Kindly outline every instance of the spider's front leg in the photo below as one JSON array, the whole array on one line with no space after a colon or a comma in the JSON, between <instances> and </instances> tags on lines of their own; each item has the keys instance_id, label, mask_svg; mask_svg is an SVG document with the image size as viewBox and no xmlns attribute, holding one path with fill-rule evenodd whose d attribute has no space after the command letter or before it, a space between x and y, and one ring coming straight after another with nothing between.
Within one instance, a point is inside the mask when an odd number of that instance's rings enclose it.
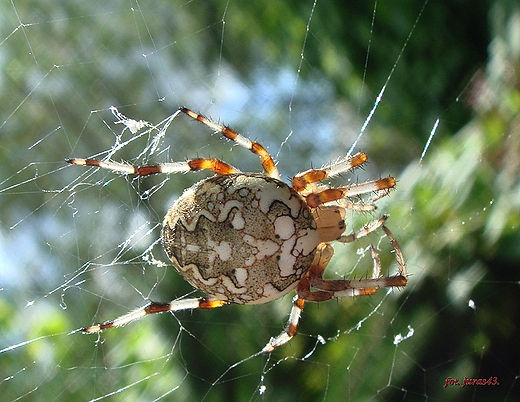
<instances>
[{"instance_id":1,"label":"spider's front leg","mask_svg":"<svg viewBox=\"0 0 520 402\"><path fill-rule=\"evenodd\" d=\"M404 287L407 283L407 272L405 260L399 244L391 232L384 224L388 216L384 215L378 220L372 222L361 229L348 235L341 236L338 240L345 243L352 242L370 233L376 229L381 227L393 247L398 269L398 274L393 276L381 277L381 265L379 257L375 248L371 245L369 246L373 262L373 272L371 278L354 280L323 280L323 273L328 263L332 257L333 249L328 243L321 243L317 250L320 252L320 264L313 265L307 274L310 286L307 293L299 292L299 297L309 301L323 301L335 298L349 297L374 294L379 288L390 287ZM312 292L310 288L318 289Z\"/></svg>"},{"instance_id":2,"label":"spider's front leg","mask_svg":"<svg viewBox=\"0 0 520 402\"><path fill-rule=\"evenodd\" d=\"M381 287L404 287L407 282L407 272L403 254L393 234L383 224L386 216L379 224L375 223L376 227L381 227L389 239L394 249L399 272L396 276L381 277L381 264L377 252L371 244L370 249L373 262L373 272L371 278L354 280L329 280L323 279L323 274L333 255L333 247L327 243L320 243L317 249L315 258L308 272L299 282L288 322L283 332L276 337L272 338L262 350L263 353L270 353L275 349L289 342L296 334L300 317L304 307L305 301L319 302L337 298L372 295ZM357 238L352 233L351 238ZM362 232L368 231L365 227Z\"/></svg>"}]
</instances>

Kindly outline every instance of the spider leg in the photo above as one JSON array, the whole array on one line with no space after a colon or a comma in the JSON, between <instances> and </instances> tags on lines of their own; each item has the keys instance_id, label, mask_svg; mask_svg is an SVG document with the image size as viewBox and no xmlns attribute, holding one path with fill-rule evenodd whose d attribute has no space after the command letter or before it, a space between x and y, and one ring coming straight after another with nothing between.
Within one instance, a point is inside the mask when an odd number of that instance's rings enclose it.
<instances>
[{"instance_id":1,"label":"spider leg","mask_svg":"<svg viewBox=\"0 0 520 402\"><path fill-rule=\"evenodd\" d=\"M304 296L310 292L309 272L299 281L297 288L297 295L293 298L293 303L287 324L283 331L277 337L272 337L262 350L262 353L271 353L275 349L289 342L294 337L297 332L298 325L305 303ZM311 266L310 271L315 270L323 272L330 260L333 254L332 247L326 243L320 243L317 248L315 258Z\"/></svg>"},{"instance_id":2,"label":"spider leg","mask_svg":"<svg viewBox=\"0 0 520 402\"><path fill-rule=\"evenodd\" d=\"M337 298L350 297L374 294L379 288L388 287L405 287L407 282L407 272L404 257L395 237L383 224L388 216L384 216L373 224L373 229L366 229L359 231L358 237L354 236L352 241L369 233L377 228L381 227L389 239L394 249L399 272L396 276L381 277L381 264L377 252L371 244L370 249L373 262L373 272L371 278L355 280L329 280L323 279L323 273L333 255L333 247L327 243L320 243L317 249L315 260L304 278L298 283L297 294L294 299L288 322L284 330L277 337L272 337L263 349L261 353L269 353L288 342L296 335L300 317L306 301L318 302Z\"/></svg>"},{"instance_id":3,"label":"spider leg","mask_svg":"<svg viewBox=\"0 0 520 402\"><path fill-rule=\"evenodd\" d=\"M383 215L378 219L367 224L360 229L347 235L343 235L346 225L344 220L345 216L345 209L341 207L330 205L321 205L311 211L317 223L320 238L320 242L338 241L344 243L350 243L367 235L382 226L388 218L388 215Z\"/></svg>"},{"instance_id":4,"label":"spider leg","mask_svg":"<svg viewBox=\"0 0 520 402\"><path fill-rule=\"evenodd\" d=\"M307 204L312 208L319 206L319 205L349 197L375 192L383 191L385 196L390 188L395 187L396 183L395 179L391 176L386 178L363 182L364 183L353 184L347 187L335 188L330 188L320 191L311 193L306 196Z\"/></svg>"},{"instance_id":5,"label":"spider leg","mask_svg":"<svg viewBox=\"0 0 520 402\"><path fill-rule=\"evenodd\" d=\"M81 332L88 334L93 333L97 333L106 329L122 326L139 319L147 315L171 311L172 312L183 310L187 310L201 308L203 309L218 308L228 303L226 301L205 297L201 298L198 298L175 300L168 303L155 302L151 302L145 306L130 312L115 319L107 321L103 323L81 328Z\"/></svg>"},{"instance_id":6,"label":"spider leg","mask_svg":"<svg viewBox=\"0 0 520 402\"><path fill-rule=\"evenodd\" d=\"M396 277L404 277L404 284L394 285L389 286L405 286L406 282L407 272L406 264L404 256L395 236L391 232L384 224L388 218L388 215L383 215L379 219L369 223L360 229L348 235L344 235L336 240L343 243L349 243L367 235L372 232L381 227L385 234L388 238L394 250L395 257L397 264L399 273ZM372 257L374 261L374 267L378 266L380 268L379 258L375 250L372 245L370 245L371 249ZM376 276L375 272L373 277L379 277L379 272Z\"/></svg>"},{"instance_id":7,"label":"spider leg","mask_svg":"<svg viewBox=\"0 0 520 402\"><path fill-rule=\"evenodd\" d=\"M233 141L237 144L249 150L253 153L259 156L264 170L267 175L276 179L280 179L279 173L276 167L273 159L266 149L259 143L251 140L235 131L227 126L221 124L211 120L206 117L191 110L185 107L180 107L179 110L193 119L198 121L204 124L228 139Z\"/></svg>"},{"instance_id":8,"label":"spider leg","mask_svg":"<svg viewBox=\"0 0 520 402\"><path fill-rule=\"evenodd\" d=\"M381 226L389 240L394 250L398 267L398 275L387 277L381 277L381 265L379 257L374 247L370 244L370 249L373 262L373 272L371 278L355 280L323 280L323 273L328 263L332 257L333 249L329 244L325 243L320 244L318 251L321 255L320 260L318 264L313 264L307 274L309 281L308 293L302 293L298 295L308 301L324 301L333 298L339 298L352 296L369 295L374 294L378 288L387 287L404 287L407 282L407 271L404 256L397 241L391 232L384 224L388 216L384 215L382 218L369 224L359 231L345 237L344 242L350 242L361 237L366 235ZM319 290L310 292L311 287Z\"/></svg>"},{"instance_id":9,"label":"spider leg","mask_svg":"<svg viewBox=\"0 0 520 402\"><path fill-rule=\"evenodd\" d=\"M295 190L299 192L311 189L311 184L319 182L342 173L350 171L359 166L365 163L368 159L366 154L360 151L359 153L333 164L329 168L315 169L311 169L301 173L299 173L292 178L292 185Z\"/></svg>"},{"instance_id":10,"label":"spider leg","mask_svg":"<svg viewBox=\"0 0 520 402\"><path fill-rule=\"evenodd\" d=\"M403 287L407 284L406 273L406 269L399 246L394 242L395 238L390 240L396 250L399 272L397 275L388 277L381 277L381 265L379 257L374 247L370 244L370 249L373 262L373 270L371 278L352 280L329 280L323 279L323 273L333 254L333 247L326 243L322 243L319 251L321 255L319 262L313 265L307 274L309 285L302 288L298 296L307 301L325 301L334 298L338 298L368 295L374 294L379 288L386 287ZM393 236L388 230L384 232ZM311 288L317 289L312 292ZM386 229L384 225L382 229Z\"/></svg>"},{"instance_id":11,"label":"spider leg","mask_svg":"<svg viewBox=\"0 0 520 402\"><path fill-rule=\"evenodd\" d=\"M378 208L371 202L375 201L373 197L370 201L370 203L360 202L353 202L347 199L343 199L337 200L337 205L344 208L352 210L364 212L368 211L372 211Z\"/></svg>"},{"instance_id":12,"label":"spider leg","mask_svg":"<svg viewBox=\"0 0 520 402\"><path fill-rule=\"evenodd\" d=\"M174 173L186 173L192 171L207 169L217 174L224 175L235 173L240 173L240 170L220 160L212 158L198 158L182 162L174 162L152 165L135 166L127 163L122 163L111 161L100 161L92 159L71 158L64 161L75 165L92 166L124 174L134 174L140 176L146 176L161 173L169 174Z\"/></svg>"},{"instance_id":13,"label":"spider leg","mask_svg":"<svg viewBox=\"0 0 520 402\"><path fill-rule=\"evenodd\" d=\"M333 254L333 248L327 243L321 243L318 249L319 256L317 263L312 265L306 276L308 283L300 289L299 296L307 301L325 301L334 298L349 297L374 294L378 288L373 284L373 279L387 279L385 278L379 278L380 268L379 259L375 250L371 245L371 249L374 265L372 279L356 280L323 280L323 274ZM311 290L313 288L318 290Z\"/></svg>"},{"instance_id":14,"label":"spider leg","mask_svg":"<svg viewBox=\"0 0 520 402\"><path fill-rule=\"evenodd\" d=\"M290 314L288 322L284 330L276 337L272 337L269 341L264 347L261 352L265 354L270 353L275 349L289 342L296 334L299 321L302 312L305 304L304 300L295 295L293 301L293 305Z\"/></svg>"},{"instance_id":15,"label":"spider leg","mask_svg":"<svg viewBox=\"0 0 520 402\"><path fill-rule=\"evenodd\" d=\"M385 223L389 216L390 215L383 215L377 220L372 221L356 231L351 233L347 235L343 235L336 239L334 239L342 243L349 243L366 236L380 227Z\"/></svg>"},{"instance_id":16,"label":"spider leg","mask_svg":"<svg viewBox=\"0 0 520 402\"><path fill-rule=\"evenodd\" d=\"M398 265L399 274L405 278L408 276L407 271L405 259L401 249L395 237L387 227L383 225L382 228L389 240L394 250L396 261Z\"/></svg>"},{"instance_id":17,"label":"spider leg","mask_svg":"<svg viewBox=\"0 0 520 402\"><path fill-rule=\"evenodd\" d=\"M379 288L396 287L402 287L406 285L406 278L400 273L394 276L384 277L380 277L381 265L374 246L370 246L374 268L371 278L346 280L338 279L322 279L323 271L315 271L310 273L309 278L310 287L318 289L302 296L308 301L322 301L347 297L370 295L374 294Z\"/></svg>"}]
</instances>

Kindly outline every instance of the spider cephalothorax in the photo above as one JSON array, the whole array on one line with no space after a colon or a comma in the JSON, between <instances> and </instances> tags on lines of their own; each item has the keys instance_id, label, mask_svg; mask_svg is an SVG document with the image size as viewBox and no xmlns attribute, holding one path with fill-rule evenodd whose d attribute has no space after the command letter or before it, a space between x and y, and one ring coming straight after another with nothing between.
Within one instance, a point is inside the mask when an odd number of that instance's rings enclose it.
<instances>
[{"instance_id":1,"label":"spider cephalothorax","mask_svg":"<svg viewBox=\"0 0 520 402\"><path fill-rule=\"evenodd\" d=\"M186 108L180 108L178 112L184 113L259 156L265 173L244 173L222 161L210 158L199 158L186 161L143 166L133 166L129 164L88 159L67 159L69 163L103 168L126 174L145 176L152 174L185 172L206 169L215 172L216 176L205 179L188 188L172 206L166 215L163 224L162 238L165 251L175 267L194 287L205 293L207 297L175 300L165 303L151 302L144 307L107 322L83 328L83 332L92 333L131 322L147 314L198 308L216 308L228 303L247 304L261 304L277 299L296 288L296 294L287 326L282 333L268 342L262 351L268 353L287 342L295 335L300 315L305 301L322 301L342 297L374 294L379 287L400 287L406 285L406 268L403 255L395 238L384 224L387 218L386 214L355 232L345 235L345 209L368 211L376 209L374 202L387 194L396 184L392 177L335 188L317 185L324 180L354 169L367 161L365 153L354 154L321 169L312 169L294 176L290 185L281 181L273 159L263 147L230 129ZM323 273L333 254L332 241L349 243L379 228L382 229L394 248L399 272L395 276L381 277L381 268L375 248L370 246L374 267L371 278L355 280L323 280ZM367 202L353 202L352 197L372 193L373 197Z\"/></svg>"}]
</instances>

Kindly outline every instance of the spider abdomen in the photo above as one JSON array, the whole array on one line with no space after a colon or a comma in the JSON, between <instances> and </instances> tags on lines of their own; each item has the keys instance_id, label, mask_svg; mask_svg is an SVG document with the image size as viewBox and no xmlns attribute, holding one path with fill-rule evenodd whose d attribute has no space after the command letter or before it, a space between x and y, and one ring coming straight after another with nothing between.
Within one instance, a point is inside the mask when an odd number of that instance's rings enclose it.
<instances>
[{"instance_id":1,"label":"spider abdomen","mask_svg":"<svg viewBox=\"0 0 520 402\"><path fill-rule=\"evenodd\" d=\"M317 226L310 209L298 193L282 181L259 174L239 173L212 177L197 183L185 191L166 214L163 224L162 238L164 249L176 268L188 282L211 297L239 304L258 304L277 299L293 289L311 266L319 239Z\"/></svg>"}]
</instances>

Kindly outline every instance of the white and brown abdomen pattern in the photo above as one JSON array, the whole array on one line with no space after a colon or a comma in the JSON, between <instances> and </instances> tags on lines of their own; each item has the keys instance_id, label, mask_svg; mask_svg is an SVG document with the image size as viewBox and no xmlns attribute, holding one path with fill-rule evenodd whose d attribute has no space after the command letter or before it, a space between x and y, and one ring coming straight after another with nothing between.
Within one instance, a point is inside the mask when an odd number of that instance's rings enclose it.
<instances>
[{"instance_id":1,"label":"white and brown abdomen pattern","mask_svg":"<svg viewBox=\"0 0 520 402\"><path fill-rule=\"evenodd\" d=\"M310 267L319 241L317 226L309 208L299 194L282 181L259 174L243 173L210 177L197 183L185 191L169 210L163 223L162 239L165 251L178 271L196 288L214 298L240 304L258 304L277 299L292 290Z\"/></svg>"}]
</instances>

